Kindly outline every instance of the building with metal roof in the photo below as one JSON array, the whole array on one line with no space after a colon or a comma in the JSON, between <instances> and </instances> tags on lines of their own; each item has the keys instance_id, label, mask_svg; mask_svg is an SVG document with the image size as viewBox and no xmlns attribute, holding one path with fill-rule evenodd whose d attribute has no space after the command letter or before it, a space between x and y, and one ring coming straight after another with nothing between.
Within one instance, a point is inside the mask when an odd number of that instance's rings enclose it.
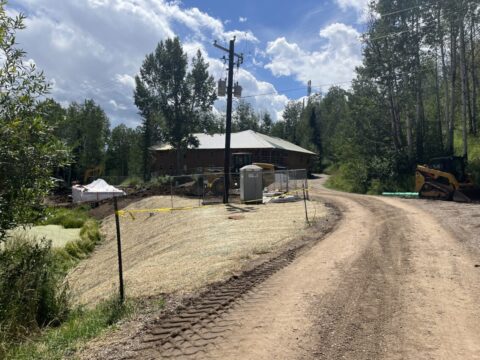
<instances>
[{"instance_id":1,"label":"building with metal roof","mask_svg":"<svg viewBox=\"0 0 480 360\"><path fill-rule=\"evenodd\" d=\"M231 153L237 153L244 152L252 154L252 161L256 162L271 163L279 167L283 167L291 169L302 169L309 168L315 153L285 140L263 134L250 130L243 131L231 134ZM192 173L201 172L207 168L222 168L224 160L225 134L214 134L212 135L200 133L195 135L199 142L198 147L191 147L184 153L181 166L184 173ZM176 150L169 144L159 144L150 147L153 157L153 166L152 170L155 175L174 174L176 167Z\"/></svg>"}]
</instances>

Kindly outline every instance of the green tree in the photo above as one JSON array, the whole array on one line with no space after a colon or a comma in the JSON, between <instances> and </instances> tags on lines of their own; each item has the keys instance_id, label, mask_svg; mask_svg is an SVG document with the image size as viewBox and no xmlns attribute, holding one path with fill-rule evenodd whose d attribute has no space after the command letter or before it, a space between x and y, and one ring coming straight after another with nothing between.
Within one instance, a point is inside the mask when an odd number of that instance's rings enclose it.
<instances>
[{"instance_id":1,"label":"green tree","mask_svg":"<svg viewBox=\"0 0 480 360\"><path fill-rule=\"evenodd\" d=\"M294 143L298 145L299 141L297 131L298 131L297 127L299 122L302 111L302 102L290 101L286 106L283 112L284 130L284 139Z\"/></svg>"},{"instance_id":2,"label":"green tree","mask_svg":"<svg viewBox=\"0 0 480 360\"><path fill-rule=\"evenodd\" d=\"M161 41L153 53L147 55L140 70L140 75L136 76L136 87L134 95L135 103L144 119L143 127L145 136L143 144L145 177L149 177L148 164L148 148L156 141L152 124L155 124L155 119L161 119L160 126L163 140L170 144L176 149L177 157L177 171L180 173L182 154L188 146L198 146L198 140L192 134L201 127L202 122L211 110L213 103L216 98L214 79L208 73L208 66L199 50L192 61L192 67L190 72L187 71L188 60L178 38Z\"/></svg>"},{"instance_id":3,"label":"green tree","mask_svg":"<svg viewBox=\"0 0 480 360\"><path fill-rule=\"evenodd\" d=\"M265 112L262 117L262 121L260 127L260 132L265 134L270 135L270 134L272 130L273 122L271 117L269 113Z\"/></svg>"},{"instance_id":4,"label":"green tree","mask_svg":"<svg viewBox=\"0 0 480 360\"><path fill-rule=\"evenodd\" d=\"M103 167L105 162L105 152L109 135L109 131L110 122L103 109L92 100L86 100L81 104L73 103L66 109L66 119L59 130L64 137L72 151L74 163L72 165L72 178L83 182L85 173L89 169L99 167Z\"/></svg>"},{"instance_id":5,"label":"green tree","mask_svg":"<svg viewBox=\"0 0 480 360\"><path fill-rule=\"evenodd\" d=\"M235 132L248 130L259 131L260 127L259 123L259 119L253 108L251 104L241 99L232 117L232 131Z\"/></svg>"},{"instance_id":6,"label":"green tree","mask_svg":"<svg viewBox=\"0 0 480 360\"><path fill-rule=\"evenodd\" d=\"M41 117L37 111L37 99L48 92L48 87L42 73L37 71L35 65L24 63L25 53L17 47L15 36L17 31L23 29L24 15L19 15L14 18L9 17L5 10L6 1L0 1L0 70L0 239L4 236L6 230L14 227L19 223L28 223L35 219L42 209L43 200L52 186L51 175L54 169L65 164L68 159L68 153L63 145L54 134L55 125Z\"/></svg>"},{"instance_id":7,"label":"green tree","mask_svg":"<svg viewBox=\"0 0 480 360\"><path fill-rule=\"evenodd\" d=\"M121 124L112 129L108 142L108 148L106 154L106 173L110 176L119 176L123 177L130 176L137 176L141 175L141 168L138 166L141 161L141 129L139 128L135 129L129 128L123 124Z\"/></svg>"}]
</instances>

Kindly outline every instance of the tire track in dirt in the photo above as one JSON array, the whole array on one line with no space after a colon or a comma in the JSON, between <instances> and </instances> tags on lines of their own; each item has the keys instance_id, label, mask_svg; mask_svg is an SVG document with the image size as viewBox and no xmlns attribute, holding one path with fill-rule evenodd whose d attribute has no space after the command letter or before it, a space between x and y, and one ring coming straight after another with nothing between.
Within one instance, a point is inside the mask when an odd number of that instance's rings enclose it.
<instances>
[{"instance_id":1,"label":"tire track in dirt","mask_svg":"<svg viewBox=\"0 0 480 360\"><path fill-rule=\"evenodd\" d=\"M312 315L315 319L315 331L318 335L318 345L313 354L315 359L379 359L384 357L387 351L389 357L393 356L391 348L400 349L402 340L398 335L398 326L397 315L404 311L401 299L402 278L411 271L409 259L411 252L406 235L409 231L407 213L377 200L359 197L356 201L370 210L377 223L369 245L360 257L347 268L342 269L343 275L335 290L318 300L312 308Z\"/></svg>"},{"instance_id":2,"label":"tire track in dirt","mask_svg":"<svg viewBox=\"0 0 480 360\"><path fill-rule=\"evenodd\" d=\"M223 283L215 284L201 295L177 310L175 314L165 316L148 325L137 346L132 350L125 352L120 358L125 360L130 359L185 358L198 358L213 348L214 344L226 336L239 323L231 314L237 306L247 305L252 301L260 301L265 297L261 295L266 290L263 286L258 290L259 286L275 273L290 264L295 258L319 241L335 227L337 221L331 221L325 225L319 234L305 238L295 247L266 262ZM334 216L329 220L334 220L339 214L333 209ZM332 208L329 204L325 206Z\"/></svg>"},{"instance_id":3,"label":"tire track in dirt","mask_svg":"<svg viewBox=\"0 0 480 360\"><path fill-rule=\"evenodd\" d=\"M364 209L364 205L355 200L347 199L339 204L347 214L334 232L307 252L263 283L257 291L262 293L258 298L247 298L245 305L235 308L230 316L238 321L238 326L211 350L205 358L224 359L318 359L320 354L318 347L320 337L316 319L319 314L314 311L319 306L319 299L338 300L327 297L336 291L338 283L345 279L353 265L362 258L371 245L371 232L366 230L376 229L374 216ZM339 340L334 336L324 339L334 344ZM332 316L343 315L335 312L328 315ZM335 201L335 197L329 196L328 201ZM364 228L355 228L363 224Z\"/></svg>"},{"instance_id":4,"label":"tire track in dirt","mask_svg":"<svg viewBox=\"0 0 480 360\"><path fill-rule=\"evenodd\" d=\"M480 311L477 306L480 299L480 275L474 269L471 255L458 245L458 240L443 230L441 224L415 206L408 206L396 200L333 192L312 184L312 199L318 196L336 205L343 213L342 219L332 232L321 241L312 241L290 250L237 278L215 285L176 313L149 324L135 349L124 354L123 359L191 358L202 359L452 359L480 359Z\"/></svg>"}]
</instances>

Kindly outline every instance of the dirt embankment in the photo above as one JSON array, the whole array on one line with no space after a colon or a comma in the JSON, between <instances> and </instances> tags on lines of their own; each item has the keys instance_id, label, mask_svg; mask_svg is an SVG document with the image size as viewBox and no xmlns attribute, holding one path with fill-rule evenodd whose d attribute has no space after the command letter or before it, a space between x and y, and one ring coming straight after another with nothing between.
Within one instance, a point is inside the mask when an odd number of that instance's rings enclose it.
<instances>
[{"instance_id":1,"label":"dirt embankment","mask_svg":"<svg viewBox=\"0 0 480 360\"><path fill-rule=\"evenodd\" d=\"M202 288L209 283L224 280L243 269L246 265L260 256L282 248L286 244L308 232L308 228L305 219L303 202L270 204L264 205L213 205L187 211L134 213L132 217L128 215L121 218L121 226L126 294L131 297L142 297L158 295L164 293L188 294ZM117 283L117 257L115 223L112 215L104 219L102 226L106 241L68 277L78 303L92 304L115 293ZM125 209L153 209L171 206L171 198L167 196L153 196L128 205ZM308 207L311 218L315 216L317 220L326 216L327 212L325 206L319 203L309 202ZM175 197L175 207L199 206L198 200Z\"/></svg>"},{"instance_id":2,"label":"dirt embankment","mask_svg":"<svg viewBox=\"0 0 480 360\"><path fill-rule=\"evenodd\" d=\"M257 267L249 274L211 288L197 300L177 310L174 315L145 323L135 334L104 347L101 352L89 353L89 357L117 359L171 358L220 359L465 359L480 359L480 277L474 240L469 242L451 231L456 222L445 223L435 210L435 215L423 209L423 204L394 199L340 193L324 189L318 180L310 183L317 199L335 204L342 211L342 221L322 240L299 252L282 254L271 262Z\"/></svg>"}]
</instances>

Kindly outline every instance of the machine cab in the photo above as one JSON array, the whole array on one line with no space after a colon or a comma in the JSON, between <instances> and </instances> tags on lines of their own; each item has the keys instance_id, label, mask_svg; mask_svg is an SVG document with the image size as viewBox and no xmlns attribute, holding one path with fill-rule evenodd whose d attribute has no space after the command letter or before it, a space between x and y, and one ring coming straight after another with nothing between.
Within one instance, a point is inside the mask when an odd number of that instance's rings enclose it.
<instances>
[{"instance_id":1,"label":"machine cab","mask_svg":"<svg viewBox=\"0 0 480 360\"><path fill-rule=\"evenodd\" d=\"M465 169L465 158L458 156L452 156L448 157L443 157L435 158L431 159L427 166L433 169L454 175L458 182L463 182L466 180Z\"/></svg>"}]
</instances>

